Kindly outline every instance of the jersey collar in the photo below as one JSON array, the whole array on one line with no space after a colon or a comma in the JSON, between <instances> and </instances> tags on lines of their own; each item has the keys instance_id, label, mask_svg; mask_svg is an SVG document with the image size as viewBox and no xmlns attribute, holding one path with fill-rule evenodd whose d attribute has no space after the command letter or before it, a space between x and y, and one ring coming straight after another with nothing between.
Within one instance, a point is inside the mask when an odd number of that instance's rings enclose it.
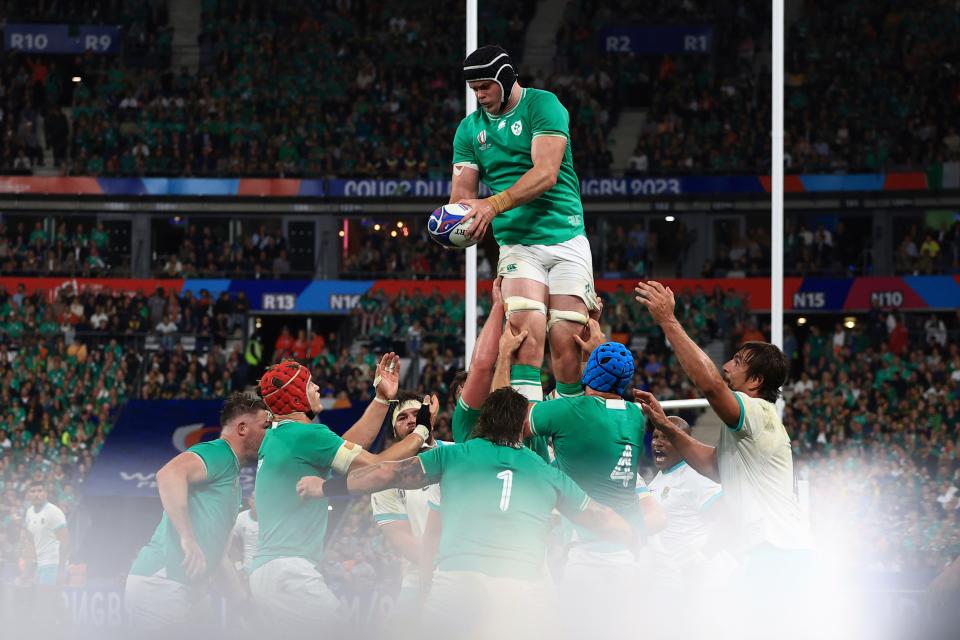
<instances>
[{"instance_id":1,"label":"jersey collar","mask_svg":"<svg viewBox=\"0 0 960 640\"><path fill-rule=\"evenodd\" d=\"M664 475L670 474L675 471L688 464L685 460L680 460L680 461L668 469L663 471Z\"/></svg>"},{"instance_id":2,"label":"jersey collar","mask_svg":"<svg viewBox=\"0 0 960 640\"><path fill-rule=\"evenodd\" d=\"M493 116L488 113L484 112L488 118L492 121L497 121L503 118L508 117L514 113L521 103L527 91L526 87L522 88L521 96L517 103L511 110L507 112L497 116Z\"/></svg>"}]
</instances>

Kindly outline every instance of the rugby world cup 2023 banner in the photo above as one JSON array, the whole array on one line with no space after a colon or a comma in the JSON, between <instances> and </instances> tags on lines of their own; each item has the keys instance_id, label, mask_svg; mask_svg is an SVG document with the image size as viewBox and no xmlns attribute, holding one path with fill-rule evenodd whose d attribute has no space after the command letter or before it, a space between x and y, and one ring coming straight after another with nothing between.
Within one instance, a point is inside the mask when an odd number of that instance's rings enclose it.
<instances>
[{"instance_id":1,"label":"rugby world cup 2023 banner","mask_svg":"<svg viewBox=\"0 0 960 640\"><path fill-rule=\"evenodd\" d=\"M220 431L218 415L223 403L221 400L179 400L162 401L132 400L124 405L84 485L84 495L94 497L157 497L156 471L181 452L196 444L218 438ZM322 411L319 420L338 433L345 431L360 417L363 407ZM251 466L241 471L241 484L246 495L253 489L254 474Z\"/></svg>"}]
</instances>

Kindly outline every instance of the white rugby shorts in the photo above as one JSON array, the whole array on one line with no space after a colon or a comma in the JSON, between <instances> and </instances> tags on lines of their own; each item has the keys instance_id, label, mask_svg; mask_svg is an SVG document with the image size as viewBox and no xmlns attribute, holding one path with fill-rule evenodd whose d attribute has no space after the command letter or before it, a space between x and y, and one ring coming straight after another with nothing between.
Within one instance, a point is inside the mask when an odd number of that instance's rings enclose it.
<instances>
[{"instance_id":1,"label":"white rugby shorts","mask_svg":"<svg viewBox=\"0 0 960 640\"><path fill-rule=\"evenodd\" d=\"M571 295L581 298L590 310L596 307L591 251L587 236L578 236L562 243L551 245L504 245L500 247L499 259L497 269L498 275L508 279L513 278L524 278L534 280L546 285L551 295Z\"/></svg>"}]
</instances>

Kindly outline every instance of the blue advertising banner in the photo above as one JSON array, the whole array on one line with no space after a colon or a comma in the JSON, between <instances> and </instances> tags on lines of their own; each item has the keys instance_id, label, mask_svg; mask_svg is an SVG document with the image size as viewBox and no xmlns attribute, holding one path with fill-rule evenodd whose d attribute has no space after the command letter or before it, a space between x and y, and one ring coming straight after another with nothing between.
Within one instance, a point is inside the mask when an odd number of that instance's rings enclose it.
<instances>
[{"instance_id":1,"label":"blue advertising banner","mask_svg":"<svg viewBox=\"0 0 960 640\"><path fill-rule=\"evenodd\" d=\"M98 497L157 497L155 473L168 461L194 444L219 437L219 413L223 403L219 400L162 401L132 400L124 405L114 427L111 431L84 484L84 495ZM323 410L320 420L336 432L343 433L361 416L363 407ZM241 483L246 494L253 488L254 474L251 465L241 470Z\"/></svg>"},{"instance_id":2,"label":"blue advertising banner","mask_svg":"<svg viewBox=\"0 0 960 640\"><path fill-rule=\"evenodd\" d=\"M68 54L81 54L88 51L99 54L119 54L122 49L122 33L119 27L91 25L73 27L66 24L7 24L4 29L4 49L8 51L13 50L31 53Z\"/></svg>"},{"instance_id":3,"label":"blue advertising banner","mask_svg":"<svg viewBox=\"0 0 960 640\"><path fill-rule=\"evenodd\" d=\"M713 38L713 26L637 27L619 26L606 28L600 31L600 48L602 52L610 54L624 53L631 54L704 54L712 52Z\"/></svg>"}]
</instances>

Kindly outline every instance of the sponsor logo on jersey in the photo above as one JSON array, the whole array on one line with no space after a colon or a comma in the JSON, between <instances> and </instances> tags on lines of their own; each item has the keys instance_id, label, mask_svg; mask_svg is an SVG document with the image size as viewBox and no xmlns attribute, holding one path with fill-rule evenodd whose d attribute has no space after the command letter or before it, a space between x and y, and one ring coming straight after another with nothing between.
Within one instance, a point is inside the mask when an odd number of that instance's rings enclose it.
<instances>
[{"instance_id":1,"label":"sponsor logo on jersey","mask_svg":"<svg viewBox=\"0 0 960 640\"><path fill-rule=\"evenodd\" d=\"M487 143L487 135L485 130L481 130L477 135L477 140L479 144L479 150L484 151L490 148L491 145Z\"/></svg>"},{"instance_id":2,"label":"sponsor logo on jersey","mask_svg":"<svg viewBox=\"0 0 960 640\"><path fill-rule=\"evenodd\" d=\"M522 131L522 123L519 119L518 121L514 122L511 128L512 133L516 136L520 135Z\"/></svg>"},{"instance_id":3,"label":"sponsor logo on jersey","mask_svg":"<svg viewBox=\"0 0 960 640\"><path fill-rule=\"evenodd\" d=\"M498 130L502 130L506 125L506 121L505 120L501 120L498 126Z\"/></svg>"},{"instance_id":4,"label":"sponsor logo on jersey","mask_svg":"<svg viewBox=\"0 0 960 640\"><path fill-rule=\"evenodd\" d=\"M664 487L661 493L661 498L664 499L666 498L670 490L670 487Z\"/></svg>"},{"instance_id":5,"label":"sponsor logo on jersey","mask_svg":"<svg viewBox=\"0 0 960 640\"><path fill-rule=\"evenodd\" d=\"M507 265L506 264L505 270L507 273L511 273L516 272L518 268L516 263L512 263Z\"/></svg>"}]
</instances>

